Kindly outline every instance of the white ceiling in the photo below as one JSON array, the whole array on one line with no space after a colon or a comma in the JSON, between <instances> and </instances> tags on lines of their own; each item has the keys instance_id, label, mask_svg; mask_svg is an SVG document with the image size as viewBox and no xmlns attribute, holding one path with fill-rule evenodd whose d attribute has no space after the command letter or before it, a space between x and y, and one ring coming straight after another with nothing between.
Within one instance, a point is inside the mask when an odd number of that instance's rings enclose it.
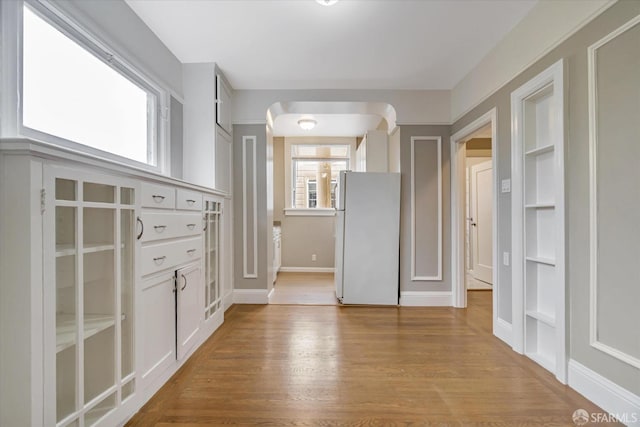
<instances>
[{"instance_id":1,"label":"white ceiling","mask_svg":"<svg viewBox=\"0 0 640 427\"><path fill-rule=\"evenodd\" d=\"M376 129L382 120L379 115L371 114L315 114L311 115L305 114L283 114L277 116L274 121L273 130L274 136L300 137L306 137L310 136L319 137L352 137L363 136L369 130ZM313 130L307 131L301 129L297 123L301 118L311 118L317 121L317 125Z\"/></svg>"},{"instance_id":2,"label":"white ceiling","mask_svg":"<svg viewBox=\"0 0 640 427\"><path fill-rule=\"evenodd\" d=\"M321 6L314 0L125 0L132 8L182 62L217 62L235 89L450 89L465 76L496 43L527 14L537 1L533 0L342 0L330 7Z\"/></svg>"}]
</instances>

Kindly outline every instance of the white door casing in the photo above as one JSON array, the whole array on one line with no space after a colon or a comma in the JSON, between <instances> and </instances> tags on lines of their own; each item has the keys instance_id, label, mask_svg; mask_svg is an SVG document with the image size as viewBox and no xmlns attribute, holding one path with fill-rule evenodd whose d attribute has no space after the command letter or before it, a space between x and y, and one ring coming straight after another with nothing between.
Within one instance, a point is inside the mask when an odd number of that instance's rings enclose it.
<instances>
[{"instance_id":1,"label":"white door casing","mask_svg":"<svg viewBox=\"0 0 640 427\"><path fill-rule=\"evenodd\" d=\"M471 243L470 248L472 252L471 261L471 275L477 279L488 283L492 283L493 265L493 240L492 242L493 228L492 221L493 173L492 162L490 160L470 167L470 229Z\"/></svg>"}]
</instances>

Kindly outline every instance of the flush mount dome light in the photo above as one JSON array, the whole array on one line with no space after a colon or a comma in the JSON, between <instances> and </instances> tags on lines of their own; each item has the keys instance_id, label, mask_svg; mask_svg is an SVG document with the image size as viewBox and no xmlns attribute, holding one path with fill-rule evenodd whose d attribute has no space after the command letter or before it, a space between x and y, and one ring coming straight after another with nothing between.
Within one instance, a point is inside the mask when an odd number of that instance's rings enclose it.
<instances>
[{"instance_id":1,"label":"flush mount dome light","mask_svg":"<svg viewBox=\"0 0 640 427\"><path fill-rule=\"evenodd\" d=\"M296 123L304 130L309 130L313 129L316 125L317 124L316 120L310 119L301 119Z\"/></svg>"},{"instance_id":2,"label":"flush mount dome light","mask_svg":"<svg viewBox=\"0 0 640 427\"><path fill-rule=\"evenodd\" d=\"M316 0L316 2L324 6L330 6L335 4L339 0Z\"/></svg>"}]
</instances>

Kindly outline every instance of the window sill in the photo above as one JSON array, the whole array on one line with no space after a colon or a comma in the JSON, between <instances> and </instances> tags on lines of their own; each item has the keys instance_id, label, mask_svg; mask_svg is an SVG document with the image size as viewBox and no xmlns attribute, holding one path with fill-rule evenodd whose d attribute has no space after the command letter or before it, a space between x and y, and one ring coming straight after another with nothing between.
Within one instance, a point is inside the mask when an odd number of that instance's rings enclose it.
<instances>
[{"instance_id":1,"label":"window sill","mask_svg":"<svg viewBox=\"0 0 640 427\"><path fill-rule=\"evenodd\" d=\"M333 208L285 208L284 211L285 216L312 216L316 217L327 216L335 216L336 210Z\"/></svg>"}]
</instances>

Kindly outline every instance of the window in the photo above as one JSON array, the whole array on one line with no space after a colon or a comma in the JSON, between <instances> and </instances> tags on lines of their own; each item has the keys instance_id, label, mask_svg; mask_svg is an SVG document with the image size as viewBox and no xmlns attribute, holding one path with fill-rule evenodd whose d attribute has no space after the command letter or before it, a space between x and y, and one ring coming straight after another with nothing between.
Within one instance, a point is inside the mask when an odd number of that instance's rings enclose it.
<instances>
[{"instance_id":1,"label":"window","mask_svg":"<svg viewBox=\"0 0 640 427\"><path fill-rule=\"evenodd\" d=\"M115 159L124 158L147 165L158 166L158 151L157 146L158 124L157 118L159 93L133 71L55 13L44 6L35 3L33 8L25 3L23 9L22 124L23 132L28 136L81 149L92 154Z\"/></svg>"},{"instance_id":2,"label":"window","mask_svg":"<svg viewBox=\"0 0 640 427\"><path fill-rule=\"evenodd\" d=\"M317 191L316 180L307 180L307 208L317 208ZM330 187L330 205L331 209L336 207L336 196L337 180L331 180Z\"/></svg>"},{"instance_id":3,"label":"window","mask_svg":"<svg viewBox=\"0 0 640 427\"><path fill-rule=\"evenodd\" d=\"M349 169L350 163L350 145L325 145L291 144L291 203L290 208L302 209L307 208L335 208L336 191L338 176L340 171Z\"/></svg>"}]
</instances>

